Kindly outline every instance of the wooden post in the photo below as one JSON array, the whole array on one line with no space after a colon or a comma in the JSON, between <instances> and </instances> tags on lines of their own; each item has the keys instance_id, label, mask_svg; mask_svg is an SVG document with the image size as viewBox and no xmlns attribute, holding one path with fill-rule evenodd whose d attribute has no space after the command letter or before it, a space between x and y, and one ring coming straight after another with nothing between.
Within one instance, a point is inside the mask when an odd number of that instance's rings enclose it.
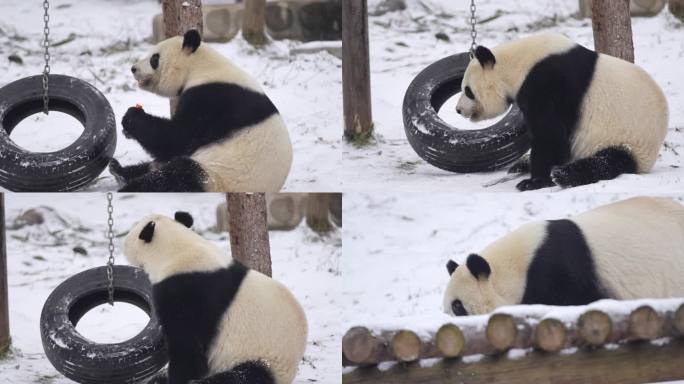
<instances>
[{"instance_id":1,"label":"wooden post","mask_svg":"<svg viewBox=\"0 0 684 384\"><path fill-rule=\"evenodd\" d=\"M162 0L162 15L165 38L184 35L189 29L196 29L202 36L203 30L203 21L201 5L201 0ZM177 97L170 98L170 105L171 115L174 114L178 102Z\"/></svg>"},{"instance_id":2,"label":"wooden post","mask_svg":"<svg viewBox=\"0 0 684 384\"><path fill-rule=\"evenodd\" d=\"M246 266L272 277L269 237L268 233L266 200L264 193L227 193L227 204L229 215L229 232L232 257Z\"/></svg>"},{"instance_id":3,"label":"wooden post","mask_svg":"<svg viewBox=\"0 0 684 384\"><path fill-rule=\"evenodd\" d=\"M632 38L632 34L630 14L630 0L593 0L592 5L592 22L595 50L633 63L634 61L634 50Z\"/></svg>"},{"instance_id":4,"label":"wooden post","mask_svg":"<svg viewBox=\"0 0 684 384\"><path fill-rule=\"evenodd\" d=\"M671 13L680 20L684 22L684 0L669 0L668 4L668 8Z\"/></svg>"},{"instance_id":5,"label":"wooden post","mask_svg":"<svg viewBox=\"0 0 684 384\"><path fill-rule=\"evenodd\" d=\"M343 84L343 93L344 115L345 122L344 135L347 140L357 143L362 143L371 137L373 128L371 108L371 101L369 55L367 0L355 0L353 1L342 1L342 20Z\"/></svg>"},{"instance_id":6,"label":"wooden post","mask_svg":"<svg viewBox=\"0 0 684 384\"><path fill-rule=\"evenodd\" d=\"M330 195L326 193L309 193L307 201L307 206L306 223L311 229L318 233L325 233L330 231L332 227L329 217L330 203Z\"/></svg>"},{"instance_id":7,"label":"wooden post","mask_svg":"<svg viewBox=\"0 0 684 384\"><path fill-rule=\"evenodd\" d=\"M0 357L7 351L10 345L9 320L8 289L7 267L6 246L4 200L4 194L0 193Z\"/></svg>"},{"instance_id":8,"label":"wooden post","mask_svg":"<svg viewBox=\"0 0 684 384\"><path fill-rule=\"evenodd\" d=\"M265 32L265 16L266 0L246 0L245 5L245 9L243 14L242 29L243 38L253 46L258 46L263 45L268 42Z\"/></svg>"}]
</instances>

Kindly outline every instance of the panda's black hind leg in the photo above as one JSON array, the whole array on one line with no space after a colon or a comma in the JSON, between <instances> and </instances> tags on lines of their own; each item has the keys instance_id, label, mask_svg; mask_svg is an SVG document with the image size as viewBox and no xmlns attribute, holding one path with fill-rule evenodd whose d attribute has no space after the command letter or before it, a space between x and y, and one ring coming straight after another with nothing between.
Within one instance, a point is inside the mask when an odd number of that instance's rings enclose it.
<instances>
[{"instance_id":1,"label":"panda's black hind leg","mask_svg":"<svg viewBox=\"0 0 684 384\"><path fill-rule=\"evenodd\" d=\"M601 180L608 180L613 179L624 173L636 173L637 169L636 161L630 152L623 148L617 147L611 147L602 150L587 158L580 159L565 165L553 168L551 172L551 177L554 183L562 187L574 187L594 183Z\"/></svg>"},{"instance_id":2,"label":"panda's black hind leg","mask_svg":"<svg viewBox=\"0 0 684 384\"><path fill-rule=\"evenodd\" d=\"M118 191L122 192L204 192L208 175L197 162L187 157L176 157L159 167L129 181Z\"/></svg>"},{"instance_id":3,"label":"panda's black hind leg","mask_svg":"<svg viewBox=\"0 0 684 384\"><path fill-rule=\"evenodd\" d=\"M187 384L275 384L275 380L270 370L266 364L260 361L248 361L233 367L230 371L222 372L206 378L191 381Z\"/></svg>"},{"instance_id":4,"label":"panda's black hind leg","mask_svg":"<svg viewBox=\"0 0 684 384\"><path fill-rule=\"evenodd\" d=\"M128 181L141 176L145 174L150 171L152 164L151 162L145 162L138 164L129 166L125 166L121 165L119 161L115 159L112 159L109 164L109 170L110 172L120 184L124 184Z\"/></svg>"}]
</instances>

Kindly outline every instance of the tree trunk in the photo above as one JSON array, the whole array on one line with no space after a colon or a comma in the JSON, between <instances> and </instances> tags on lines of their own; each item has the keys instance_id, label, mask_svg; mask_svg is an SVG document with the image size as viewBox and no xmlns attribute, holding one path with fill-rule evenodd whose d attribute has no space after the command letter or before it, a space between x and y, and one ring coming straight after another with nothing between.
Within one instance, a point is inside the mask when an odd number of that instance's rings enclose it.
<instances>
[{"instance_id":1,"label":"tree trunk","mask_svg":"<svg viewBox=\"0 0 684 384\"><path fill-rule=\"evenodd\" d=\"M684 0L669 0L668 8L671 13L680 20L684 22Z\"/></svg>"},{"instance_id":2,"label":"tree trunk","mask_svg":"<svg viewBox=\"0 0 684 384\"><path fill-rule=\"evenodd\" d=\"M268 41L265 32L265 14L266 0L247 0L245 3L245 9L243 14L242 31L244 39L252 45L257 46L263 45Z\"/></svg>"},{"instance_id":3,"label":"tree trunk","mask_svg":"<svg viewBox=\"0 0 684 384\"><path fill-rule=\"evenodd\" d=\"M202 36L203 30L203 21L201 5L201 0L162 0L162 13L165 38L184 35L189 29L196 29ZM170 105L171 114L172 116L175 112L178 101L177 96L170 98Z\"/></svg>"},{"instance_id":4,"label":"tree trunk","mask_svg":"<svg viewBox=\"0 0 684 384\"><path fill-rule=\"evenodd\" d=\"M326 193L310 193L308 196L306 222L311 229L318 233L324 233L329 232L332 228L329 218L330 200L330 195Z\"/></svg>"},{"instance_id":5,"label":"tree trunk","mask_svg":"<svg viewBox=\"0 0 684 384\"><path fill-rule=\"evenodd\" d=\"M9 321L8 298L7 262L6 251L5 223L4 204L4 194L0 193L0 358L8 349L10 344Z\"/></svg>"},{"instance_id":6,"label":"tree trunk","mask_svg":"<svg viewBox=\"0 0 684 384\"><path fill-rule=\"evenodd\" d=\"M265 193L228 193L226 196L229 215L229 231L232 257L246 266L268 276L272 276L269 239L267 223L267 211Z\"/></svg>"},{"instance_id":7,"label":"tree trunk","mask_svg":"<svg viewBox=\"0 0 684 384\"><path fill-rule=\"evenodd\" d=\"M373 127L372 121L369 57L367 5L367 0L356 0L352 1L342 1L342 9L343 93L344 115L345 122L344 135L347 140L357 143L363 143L371 136Z\"/></svg>"},{"instance_id":8,"label":"tree trunk","mask_svg":"<svg viewBox=\"0 0 684 384\"><path fill-rule=\"evenodd\" d=\"M634 52L632 36L630 13L630 0L593 0L592 7L592 21L595 49L598 52L604 53L634 63Z\"/></svg>"}]
</instances>

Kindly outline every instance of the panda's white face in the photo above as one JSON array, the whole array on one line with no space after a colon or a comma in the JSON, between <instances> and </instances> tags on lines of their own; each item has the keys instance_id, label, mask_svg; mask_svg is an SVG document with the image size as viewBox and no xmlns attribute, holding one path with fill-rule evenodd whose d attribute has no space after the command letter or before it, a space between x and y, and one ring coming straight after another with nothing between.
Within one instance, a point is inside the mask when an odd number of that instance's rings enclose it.
<instances>
[{"instance_id":1,"label":"panda's white face","mask_svg":"<svg viewBox=\"0 0 684 384\"><path fill-rule=\"evenodd\" d=\"M201 60L200 55L196 52L202 39L196 31L190 30L182 37L172 37L157 44L147 55L132 66L131 70L140 88L167 97L178 96L186 84L190 70L196 65L196 61Z\"/></svg>"},{"instance_id":2,"label":"panda's white face","mask_svg":"<svg viewBox=\"0 0 684 384\"><path fill-rule=\"evenodd\" d=\"M451 276L443 297L443 309L446 314L456 316L473 315L489 313L497 307L503 304L503 299L497 295L492 285L490 277L491 271L489 265L483 258L478 255L470 255L467 260L467 265L459 267L455 262L451 261L447 264L447 268Z\"/></svg>"},{"instance_id":3,"label":"panda's white face","mask_svg":"<svg viewBox=\"0 0 684 384\"><path fill-rule=\"evenodd\" d=\"M467 68L461 85L462 89L461 95L456 106L456 111L473 122L496 117L506 112L511 103L511 99L507 95L493 55L489 50L483 47L478 47L475 58L471 60Z\"/></svg>"},{"instance_id":4,"label":"panda's white face","mask_svg":"<svg viewBox=\"0 0 684 384\"><path fill-rule=\"evenodd\" d=\"M190 272L209 271L226 266L230 259L223 254L220 249L191 230L193 220L191 216L184 212L176 212L175 219L156 214L148 216L137 223L130 231L124 241L123 251L130 264L135 266L142 267L149 276L152 283L156 283L167 277L177 274Z\"/></svg>"}]
</instances>

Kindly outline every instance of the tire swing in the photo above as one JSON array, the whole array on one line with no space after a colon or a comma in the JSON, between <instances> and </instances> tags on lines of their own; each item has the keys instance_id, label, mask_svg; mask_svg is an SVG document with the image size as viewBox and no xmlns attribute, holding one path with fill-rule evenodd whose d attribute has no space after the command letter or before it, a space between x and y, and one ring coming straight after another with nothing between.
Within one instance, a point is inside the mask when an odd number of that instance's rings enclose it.
<instances>
[{"instance_id":1,"label":"tire swing","mask_svg":"<svg viewBox=\"0 0 684 384\"><path fill-rule=\"evenodd\" d=\"M72 276L59 285L49 296L43 307L41 315L41 337L44 351L51 364L66 377L80 384L111 384L138 383L150 377L166 365L167 361L166 347L158 320L152 309L152 290L149 280L142 269L130 266L114 266L114 258L112 204L112 193L107 193L109 220L108 221L109 258L106 266L90 269ZM75 328L78 322L89 310L108 302L111 306L116 302L125 302L136 306L144 311L150 316L150 320L144 329L134 337L121 343L109 344L96 343L85 338Z\"/></svg>"},{"instance_id":2,"label":"tire swing","mask_svg":"<svg viewBox=\"0 0 684 384\"><path fill-rule=\"evenodd\" d=\"M74 77L50 74L50 67L48 14L49 2L44 0L45 37L43 43L45 59L44 74L21 79L0 88L0 186L12 191L69 191L76 190L86 185L98 176L108 164L114 153L116 145L116 125L113 110L103 94L89 83ZM84 128L83 132L75 142L65 148L54 152L42 153L32 152L18 146L11 140L10 135L13 130L23 119L41 111L47 115L51 110L65 113L80 121Z\"/></svg>"},{"instance_id":3,"label":"tire swing","mask_svg":"<svg viewBox=\"0 0 684 384\"><path fill-rule=\"evenodd\" d=\"M486 128L477 130L466 130L452 127L438 116L438 111L448 99L459 92L465 71L472 57L476 46L475 13L475 0L471 0L471 30L472 42L470 52L461 53L444 58L428 66L418 74L408 87L403 102L403 119L405 132L409 142L417 154L423 159L434 166L448 171L461 173L482 172L497 170L514 162L530 149L530 141L524 121L522 113L515 104L502 120Z\"/></svg>"}]
</instances>

